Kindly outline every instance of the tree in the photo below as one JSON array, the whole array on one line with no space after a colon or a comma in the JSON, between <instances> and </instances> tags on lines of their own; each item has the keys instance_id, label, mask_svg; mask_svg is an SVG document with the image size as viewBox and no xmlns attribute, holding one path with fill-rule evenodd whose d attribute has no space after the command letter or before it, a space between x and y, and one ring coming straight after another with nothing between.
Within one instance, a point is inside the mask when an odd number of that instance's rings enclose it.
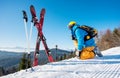
<instances>
[{"instance_id":1,"label":"tree","mask_svg":"<svg viewBox=\"0 0 120 78\"><path fill-rule=\"evenodd\" d=\"M115 28L113 31L114 41L115 46L120 46L120 33L119 29Z\"/></svg>"},{"instance_id":2,"label":"tree","mask_svg":"<svg viewBox=\"0 0 120 78\"><path fill-rule=\"evenodd\" d=\"M0 67L0 76L1 76L5 75L5 71L3 67Z\"/></svg>"},{"instance_id":3,"label":"tree","mask_svg":"<svg viewBox=\"0 0 120 78\"><path fill-rule=\"evenodd\" d=\"M112 31L109 29L106 30L105 33L101 32L103 33L99 33L101 34L99 38L98 37L99 41L98 39L97 44L101 51L102 50L108 49L113 47L120 46L120 28L116 28Z\"/></svg>"},{"instance_id":4,"label":"tree","mask_svg":"<svg viewBox=\"0 0 120 78\"><path fill-rule=\"evenodd\" d=\"M63 60L63 56L60 56L60 60Z\"/></svg>"},{"instance_id":5,"label":"tree","mask_svg":"<svg viewBox=\"0 0 120 78\"><path fill-rule=\"evenodd\" d=\"M62 59L67 59L67 55L65 54L64 53L64 58Z\"/></svg>"},{"instance_id":6,"label":"tree","mask_svg":"<svg viewBox=\"0 0 120 78\"><path fill-rule=\"evenodd\" d=\"M24 52L22 59L21 57L21 62L19 64L19 70L26 69L26 67L30 68L31 66L31 62L30 58L27 58L27 54L25 53ZM28 66L27 67L27 65L28 65Z\"/></svg>"}]
</instances>

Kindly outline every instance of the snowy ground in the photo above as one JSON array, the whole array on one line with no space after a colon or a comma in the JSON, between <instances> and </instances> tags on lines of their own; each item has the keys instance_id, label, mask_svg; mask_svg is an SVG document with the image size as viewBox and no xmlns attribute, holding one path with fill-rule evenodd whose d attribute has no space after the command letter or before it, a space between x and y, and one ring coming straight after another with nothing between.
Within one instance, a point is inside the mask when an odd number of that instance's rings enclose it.
<instances>
[{"instance_id":1,"label":"snowy ground","mask_svg":"<svg viewBox=\"0 0 120 78\"><path fill-rule=\"evenodd\" d=\"M120 78L120 47L115 47L117 48L112 48L108 50L102 52L104 56L105 57L97 57L94 59L84 60L80 60L76 58L72 58L68 60L63 60L65 61L51 63L41 66L37 66L33 68L35 70L33 71L30 70L32 69L28 69L27 73L25 70L24 70L17 72L16 73L5 76L0 77L1 78Z\"/></svg>"}]
</instances>

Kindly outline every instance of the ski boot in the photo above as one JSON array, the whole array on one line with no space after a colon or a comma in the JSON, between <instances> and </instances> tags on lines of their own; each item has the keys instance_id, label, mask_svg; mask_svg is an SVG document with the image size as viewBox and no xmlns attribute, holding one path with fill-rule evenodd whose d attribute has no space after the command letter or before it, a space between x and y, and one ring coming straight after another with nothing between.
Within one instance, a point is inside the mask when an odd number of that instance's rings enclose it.
<instances>
[{"instance_id":1,"label":"ski boot","mask_svg":"<svg viewBox=\"0 0 120 78\"><path fill-rule=\"evenodd\" d=\"M103 56L98 47L96 45L94 51L97 56L99 57L103 57Z\"/></svg>"}]
</instances>

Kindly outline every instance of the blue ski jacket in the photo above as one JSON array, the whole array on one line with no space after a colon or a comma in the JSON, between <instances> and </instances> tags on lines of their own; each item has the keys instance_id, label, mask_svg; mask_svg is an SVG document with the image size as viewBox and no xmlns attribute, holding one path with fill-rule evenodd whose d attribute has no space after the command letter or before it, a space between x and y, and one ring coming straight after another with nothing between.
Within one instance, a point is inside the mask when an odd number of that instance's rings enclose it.
<instances>
[{"instance_id":1,"label":"blue ski jacket","mask_svg":"<svg viewBox=\"0 0 120 78\"><path fill-rule=\"evenodd\" d=\"M86 41L84 41L84 37L88 34L85 30L78 28L78 26L76 25L71 28L71 33L74 38L77 39L78 43L78 49L80 52L83 48L87 47L96 46L95 42L96 41L92 38Z\"/></svg>"}]
</instances>

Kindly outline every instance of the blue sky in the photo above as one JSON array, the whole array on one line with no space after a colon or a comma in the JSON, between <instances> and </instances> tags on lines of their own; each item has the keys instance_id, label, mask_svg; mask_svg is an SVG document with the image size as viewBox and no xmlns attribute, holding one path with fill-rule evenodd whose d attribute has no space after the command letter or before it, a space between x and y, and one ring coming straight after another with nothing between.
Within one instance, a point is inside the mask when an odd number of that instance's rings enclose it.
<instances>
[{"instance_id":1,"label":"blue sky","mask_svg":"<svg viewBox=\"0 0 120 78\"><path fill-rule=\"evenodd\" d=\"M15 47L17 46L22 47L26 47L26 41L24 25L22 13L22 10L26 10L26 11L28 15L28 29L30 29L30 24L31 18L30 11L29 9L30 5L34 5L34 7L35 7L38 19L40 14L39 14L41 9L44 8L46 9L43 31L45 36L47 40L48 47L50 48L54 48L56 44L60 48L66 49L70 49L74 48L73 44L70 38L70 32L68 28L67 27L68 23L73 20L77 22L78 24L82 25L84 24L89 25L95 27L99 31L104 30L110 28L111 30L116 27L120 26L120 8L119 10L120 4L120 0L0 0L0 47ZM33 31L31 43L31 47L34 48L35 46L37 34L37 31L35 27L33 27Z\"/></svg>"}]
</instances>

